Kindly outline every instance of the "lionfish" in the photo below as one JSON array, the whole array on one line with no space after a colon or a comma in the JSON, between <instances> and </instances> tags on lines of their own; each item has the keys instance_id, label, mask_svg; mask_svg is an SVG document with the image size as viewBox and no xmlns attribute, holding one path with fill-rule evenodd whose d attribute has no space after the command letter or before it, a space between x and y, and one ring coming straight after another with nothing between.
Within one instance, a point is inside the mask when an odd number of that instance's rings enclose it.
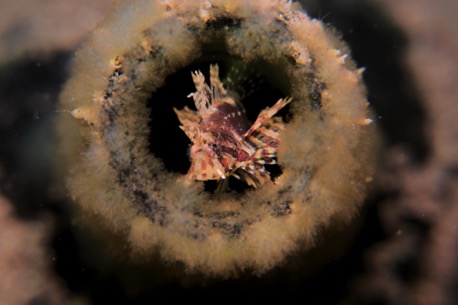
<instances>
[{"instance_id":1,"label":"lionfish","mask_svg":"<svg viewBox=\"0 0 458 305\"><path fill-rule=\"evenodd\" d=\"M201 181L227 179L230 175L256 188L270 180L270 174L265 168L265 164L276 164L276 157L280 141L279 136L285 125L280 117L273 117L277 112L291 102L291 98L280 99L272 107L262 110L254 123L250 126L246 116L244 107L229 96L220 79L218 65L210 65L210 86L205 82L205 78L200 71L192 72L192 78L197 91L189 94L188 98L193 98L197 111L193 111L186 106L181 110L174 109L181 124L181 128L192 142L189 152L191 165L187 175L192 179Z\"/></svg>"}]
</instances>

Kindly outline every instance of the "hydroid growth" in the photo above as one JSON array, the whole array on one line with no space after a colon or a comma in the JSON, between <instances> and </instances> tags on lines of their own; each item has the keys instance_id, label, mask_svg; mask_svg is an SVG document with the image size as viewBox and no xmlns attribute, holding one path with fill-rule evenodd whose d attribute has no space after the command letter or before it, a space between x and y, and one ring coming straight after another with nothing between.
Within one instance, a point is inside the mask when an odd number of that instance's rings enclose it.
<instances>
[{"instance_id":1,"label":"hydroid growth","mask_svg":"<svg viewBox=\"0 0 458 305\"><path fill-rule=\"evenodd\" d=\"M366 195L367 185L373 175L373 141L375 137L361 74L349 57L348 48L319 21L308 18L297 3L270 0L252 1L221 0L199 1L143 1L123 1L114 12L92 35L77 53L74 71L62 94L61 102L63 110L59 126L62 142L61 147L68 171L65 175L68 191L83 213L97 216L105 227L126 239L132 252L146 256L158 250L166 260L181 261L189 269L215 275L226 275L245 268L261 273L279 264L292 250L311 247L318 230L334 221L347 221L353 217ZM205 72L214 62L227 71L235 64L256 69L272 87L281 92L279 97L263 91L254 92L252 99L241 97L239 101L223 84L216 66L210 67L210 87L200 72L192 74L197 91L191 94L198 112L184 108L188 91L182 93L182 102L158 93L169 85L177 92L191 83L190 72L198 70ZM190 137L189 174L171 171L157 152L169 144L157 140L158 134L175 135L174 128ZM208 191L207 179L229 180L229 184L217 192ZM174 123L170 128L151 128L158 118L169 114ZM252 186L238 191L230 183L236 176ZM231 118L243 115L245 110L259 110L245 121ZM187 78L177 83L167 82L184 70ZM211 111L224 109L219 122ZM269 163L276 163L277 173L271 176ZM288 114L276 114L281 109ZM168 138L172 143L179 138Z\"/></svg>"}]
</instances>

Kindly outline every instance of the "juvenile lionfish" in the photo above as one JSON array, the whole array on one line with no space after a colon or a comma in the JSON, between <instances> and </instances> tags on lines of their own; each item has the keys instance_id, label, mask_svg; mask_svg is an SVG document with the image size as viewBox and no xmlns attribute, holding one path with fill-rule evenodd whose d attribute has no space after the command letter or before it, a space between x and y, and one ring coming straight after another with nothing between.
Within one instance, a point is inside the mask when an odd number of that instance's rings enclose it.
<instances>
[{"instance_id":1,"label":"juvenile lionfish","mask_svg":"<svg viewBox=\"0 0 458 305\"><path fill-rule=\"evenodd\" d=\"M227 94L227 92L219 78L219 70L218 65L210 65L210 86L205 82L205 78L200 71L193 72L192 77L197 91L187 95L193 98L197 111L190 110L186 105L182 110L174 109L181 124L180 128L186 133L192 143L189 153L191 161L191 166L187 174L191 179L204 181L225 179L232 176L244 181L250 186L259 187L270 179L270 173L265 169L264 164L276 164L276 157L280 141L279 136L285 125L280 117L273 117L278 111L291 102L291 98L279 99L273 107L262 110L251 128L245 113L244 107Z\"/></svg>"}]
</instances>

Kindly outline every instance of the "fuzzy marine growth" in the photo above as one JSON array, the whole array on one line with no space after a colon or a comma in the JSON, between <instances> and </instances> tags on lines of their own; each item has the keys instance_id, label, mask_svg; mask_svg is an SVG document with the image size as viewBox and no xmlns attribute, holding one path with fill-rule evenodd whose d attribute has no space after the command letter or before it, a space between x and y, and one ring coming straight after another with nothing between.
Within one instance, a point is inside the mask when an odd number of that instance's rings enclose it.
<instances>
[{"instance_id":1,"label":"fuzzy marine growth","mask_svg":"<svg viewBox=\"0 0 458 305\"><path fill-rule=\"evenodd\" d=\"M258 187L270 180L270 173L265 169L264 164L276 164L276 157L280 141L279 136L285 125L280 117L273 117L276 113L290 102L290 98L278 100L273 107L262 110L251 128L243 106L230 97L220 81L218 65L210 65L210 86L206 83L203 75L199 70L191 74L197 91L187 96L193 98L197 111L190 110L186 105L182 110L174 109L181 124L181 128L193 143L190 150L191 166L187 174L194 180L215 180L224 179L233 176L244 181L250 186Z\"/></svg>"}]
</instances>

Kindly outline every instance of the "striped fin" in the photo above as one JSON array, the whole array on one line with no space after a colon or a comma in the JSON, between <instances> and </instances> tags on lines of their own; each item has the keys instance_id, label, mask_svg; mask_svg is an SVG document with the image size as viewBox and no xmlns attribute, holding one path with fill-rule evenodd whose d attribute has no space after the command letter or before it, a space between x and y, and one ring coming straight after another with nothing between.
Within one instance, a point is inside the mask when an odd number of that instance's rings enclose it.
<instances>
[{"instance_id":1,"label":"striped fin","mask_svg":"<svg viewBox=\"0 0 458 305\"><path fill-rule=\"evenodd\" d=\"M267 123L269 119L270 119L279 111L289 103L293 100L291 98L287 98L285 99L281 99L277 101L275 105L269 108L267 108L261 111L257 118L255 122L250 128L244 135L244 137L246 137L253 133L256 130L261 126Z\"/></svg>"},{"instance_id":2,"label":"striped fin","mask_svg":"<svg viewBox=\"0 0 458 305\"><path fill-rule=\"evenodd\" d=\"M225 170L221 163L217 159L209 157L207 154L202 151L201 152L194 154L191 166L187 174L193 179L202 181L211 180L216 180L228 178L225 175Z\"/></svg>"},{"instance_id":3,"label":"striped fin","mask_svg":"<svg viewBox=\"0 0 458 305\"><path fill-rule=\"evenodd\" d=\"M181 124L180 129L182 129L191 141L195 141L194 140L197 135L198 131L198 124L200 123L201 119L201 118L198 112L191 110L186 106L181 110L179 110L175 108L173 108Z\"/></svg>"},{"instance_id":4,"label":"striped fin","mask_svg":"<svg viewBox=\"0 0 458 305\"><path fill-rule=\"evenodd\" d=\"M193 98L195 106L202 116L205 114L211 106L211 102L210 97L212 96L212 92L210 88L206 82L205 84L205 78L203 74L199 71L191 72L193 81L197 90L197 91L189 94L187 98Z\"/></svg>"},{"instance_id":5,"label":"striped fin","mask_svg":"<svg viewBox=\"0 0 458 305\"><path fill-rule=\"evenodd\" d=\"M258 187L266 182L270 180L270 174L265 170L263 166L255 165L256 164L252 164L242 169L240 169L236 172L239 174L241 180L242 180L249 185L254 187Z\"/></svg>"},{"instance_id":6,"label":"striped fin","mask_svg":"<svg viewBox=\"0 0 458 305\"><path fill-rule=\"evenodd\" d=\"M185 126L193 123L197 124L200 122L201 118L198 112L190 109L186 106L181 110L177 110L179 109L173 108L173 109L177 116L181 124L181 125Z\"/></svg>"},{"instance_id":7,"label":"striped fin","mask_svg":"<svg viewBox=\"0 0 458 305\"><path fill-rule=\"evenodd\" d=\"M267 121L264 125L259 127L257 130L247 137L247 141L252 142L257 149L253 156L253 162L264 164L276 164L275 158L277 153L280 140L279 138L280 132L284 130L284 125L280 118L272 118Z\"/></svg>"},{"instance_id":8,"label":"striped fin","mask_svg":"<svg viewBox=\"0 0 458 305\"><path fill-rule=\"evenodd\" d=\"M219 68L217 64L213 65L210 65L210 83L212 95L212 103L217 102L223 100L221 99L227 96L227 92L223 86L222 82L220 81L219 74Z\"/></svg>"}]
</instances>

